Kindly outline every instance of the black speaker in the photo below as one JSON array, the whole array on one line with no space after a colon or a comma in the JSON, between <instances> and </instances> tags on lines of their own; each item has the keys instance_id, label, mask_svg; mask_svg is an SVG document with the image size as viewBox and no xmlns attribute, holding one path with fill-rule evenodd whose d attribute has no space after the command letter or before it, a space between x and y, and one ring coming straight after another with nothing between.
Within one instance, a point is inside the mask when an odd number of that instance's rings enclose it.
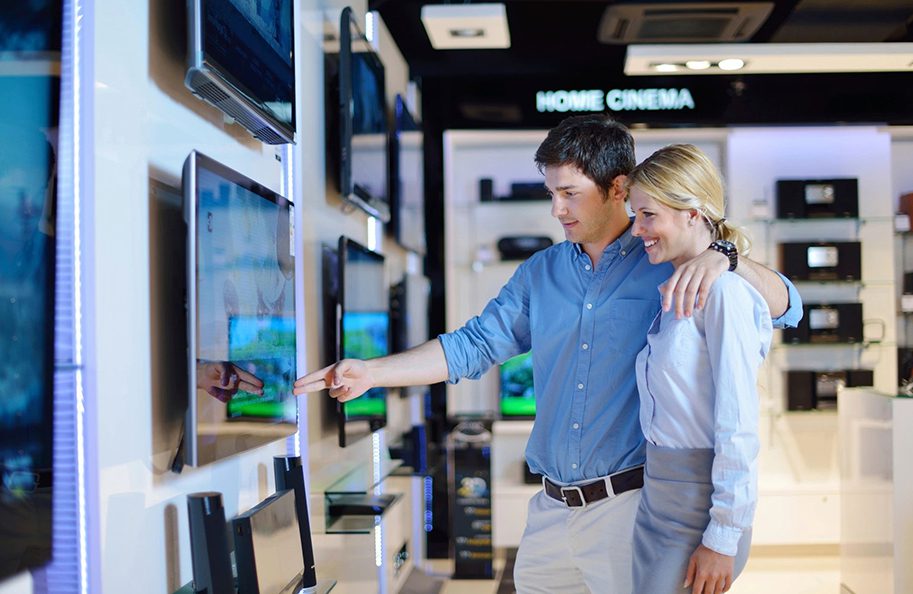
<instances>
[{"instance_id":1,"label":"black speaker","mask_svg":"<svg viewBox=\"0 0 913 594\"><path fill-rule=\"evenodd\" d=\"M481 178L479 181L479 199L481 202L494 201L493 186L493 180L490 178Z\"/></svg>"},{"instance_id":2,"label":"black speaker","mask_svg":"<svg viewBox=\"0 0 913 594\"><path fill-rule=\"evenodd\" d=\"M191 556L193 576L193 591L197 594L234 594L235 590L232 572L227 535L227 527L221 494L217 492L200 492L187 495L191 548Z\"/></svg>"},{"instance_id":3,"label":"black speaker","mask_svg":"<svg viewBox=\"0 0 913 594\"><path fill-rule=\"evenodd\" d=\"M861 242L817 242L815 243L784 243L780 245L781 257L781 272L793 281L861 281Z\"/></svg>"},{"instance_id":4,"label":"black speaker","mask_svg":"<svg viewBox=\"0 0 913 594\"><path fill-rule=\"evenodd\" d=\"M304 571L301 588L316 588L317 582L315 564L309 521L309 515L302 463L300 456L274 456L274 468L277 491L289 489L294 490L295 500L304 566Z\"/></svg>"}]
</instances>

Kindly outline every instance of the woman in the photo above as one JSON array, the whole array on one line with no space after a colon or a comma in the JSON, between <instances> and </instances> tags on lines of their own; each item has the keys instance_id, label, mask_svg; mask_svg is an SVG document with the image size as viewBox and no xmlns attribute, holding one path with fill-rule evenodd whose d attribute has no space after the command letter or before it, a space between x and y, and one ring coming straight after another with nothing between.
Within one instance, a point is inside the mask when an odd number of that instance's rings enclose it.
<instances>
[{"instance_id":1,"label":"woman","mask_svg":"<svg viewBox=\"0 0 913 594\"><path fill-rule=\"evenodd\" d=\"M715 594L728 591L747 559L756 500L758 436L757 370L769 348L772 329L768 307L760 295L736 273L726 271L713 285L704 306L689 318L676 319L673 312L661 312L654 321L636 364L641 405L640 420L647 443L645 482L635 524L634 553L634 592L638 594L662 594L690 589L693 594ZM707 157L693 145L672 145L657 151L628 175L629 200L635 215L633 234L642 239L651 263L670 262L676 267L706 250L715 239L736 243L741 254L748 253L748 239L725 221L723 189L719 174Z\"/></svg>"}]
</instances>

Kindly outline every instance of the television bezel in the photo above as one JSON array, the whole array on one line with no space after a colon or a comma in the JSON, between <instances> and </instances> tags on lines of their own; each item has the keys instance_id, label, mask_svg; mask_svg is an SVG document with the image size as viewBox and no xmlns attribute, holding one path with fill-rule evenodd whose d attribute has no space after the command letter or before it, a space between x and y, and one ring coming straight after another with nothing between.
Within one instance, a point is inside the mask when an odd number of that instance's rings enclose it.
<instances>
[{"instance_id":1,"label":"television bezel","mask_svg":"<svg viewBox=\"0 0 913 594\"><path fill-rule=\"evenodd\" d=\"M199 72L211 80L215 79L216 83L226 86L232 91L231 98L240 102L246 109L265 121L273 131L287 143L296 144L297 140L296 132L298 115L296 108L298 90L296 81L295 24L294 1L288 0L292 12L290 29L292 53L291 59L292 83L292 96L291 101L292 115L290 124L279 120L252 100L253 93L231 73L231 70L211 57L209 53L204 51L205 36L204 31L203 5L214 0L188 0L188 72L184 83L190 88L189 81L194 72ZM235 120L257 138L263 140L251 129L240 120ZM220 109L221 107L207 100L211 104Z\"/></svg>"},{"instance_id":2,"label":"television bezel","mask_svg":"<svg viewBox=\"0 0 913 594\"><path fill-rule=\"evenodd\" d=\"M425 255L427 251L427 246L424 210L425 197L424 192L424 179L419 189L421 196L418 202L421 206L421 245L413 244L408 240L408 235L404 233L402 210L405 204L401 174L402 170L402 144L400 136L402 132L417 132L422 133L422 129L415 120L408 108L402 95L396 94L394 100L393 123L390 127L390 147L388 152L390 209L391 215L389 229L391 234L400 246L419 255ZM422 154L420 160L422 173L424 177L424 162Z\"/></svg>"},{"instance_id":3,"label":"television bezel","mask_svg":"<svg viewBox=\"0 0 913 594\"><path fill-rule=\"evenodd\" d=\"M187 225L187 335L188 395L183 444L184 463L195 467L215 462L266 444L253 443L247 447L238 449L227 455L201 461L197 437L197 379L196 375L197 353L197 295L198 291L197 266L197 211L199 199L198 182L198 169L205 169L245 189L277 204L285 203L290 210L294 204L278 193L194 149L185 160L182 179L182 189L184 200L184 214ZM297 417L295 422L276 421L273 425L286 425L285 434L276 436L275 441L294 434L298 429ZM290 285L294 302L295 283L294 278Z\"/></svg>"},{"instance_id":4,"label":"television bezel","mask_svg":"<svg viewBox=\"0 0 913 594\"><path fill-rule=\"evenodd\" d=\"M336 361L342 360L345 356L344 331L346 280L345 272L348 260L348 251L349 247L357 250L384 265L385 259L383 255L364 246L345 235L339 237L338 248L338 287L337 291L335 336L336 354ZM339 446L344 447L353 442L373 433L386 426L387 422L389 402L389 390L385 388L375 388L384 392L385 411L383 416L359 417L355 419L348 419L345 412L346 402L336 401ZM354 421L368 421L368 431L353 431L349 425ZM387 304L388 324L387 336L389 353L390 333L389 303ZM382 286L378 288L386 294L386 288Z\"/></svg>"},{"instance_id":5,"label":"television bezel","mask_svg":"<svg viewBox=\"0 0 913 594\"><path fill-rule=\"evenodd\" d=\"M354 93L352 77L353 28L365 43L368 51L362 52L378 71L382 91L380 95L386 128L383 133L386 137L390 129L385 89L385 68L379 56L371 49L355 18L351 7L345 7L340 14L339 35L338 102L337 106L338 118L339 152L338 159L339 169L338 176L339 190L343 200L385 223L390 222L390 213L389 144L386 138L383 143L386 161L382 173L388 177L385 184L387 196L383 197L370 196L365 198L355 192L353 177L352 146L354 110Z\"/></svg>"}]
</instances>

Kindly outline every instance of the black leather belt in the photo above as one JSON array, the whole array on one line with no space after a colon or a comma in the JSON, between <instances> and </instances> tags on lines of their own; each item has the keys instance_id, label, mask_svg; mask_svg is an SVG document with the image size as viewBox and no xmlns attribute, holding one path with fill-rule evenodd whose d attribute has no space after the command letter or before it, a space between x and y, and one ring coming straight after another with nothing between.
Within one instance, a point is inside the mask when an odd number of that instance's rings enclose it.
<instances>
[{"instance_id":1,"label":"black leather belt","mask_svg":"<svg viewBox=\"0 0 913 594\"><path fill-rule=\"evenodd\" d=\"M602 479L583 484L563 486L554 483L547 478L543 478L544 491L549 496L564 503L569 507L584 507L589 504L609 497L613 497L627 491L643 487L644 482L643 477L644 470L643 466L638 466L614 474Z\"/></svg>"}]
</instances>

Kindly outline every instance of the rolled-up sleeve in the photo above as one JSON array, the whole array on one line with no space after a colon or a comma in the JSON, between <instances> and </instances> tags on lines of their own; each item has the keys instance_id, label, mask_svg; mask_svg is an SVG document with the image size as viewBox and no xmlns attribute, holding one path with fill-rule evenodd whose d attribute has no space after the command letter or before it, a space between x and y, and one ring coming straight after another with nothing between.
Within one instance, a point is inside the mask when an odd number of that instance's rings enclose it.
<instances>
[{"instance_id":1,"label":"rolled-up sleeve","mask_svg":"<svg viewBox=\"0 0 913 594\"><path fill-rule=\"evenodd\" d=\"M438 337L446 357L448 369L448 383L456 384L462 378L478 379L493 365L530 350L530 330L529 309L530 293L528 279L528 262L521 265L497 296L488 303L480 315L471 319L462 327L454 332L443 334Z\"/></svg>"},{"instance_id":2,"label":"rolled-up sleeve","mask_svg":"<svg viewBox=\"0 0 913 594\"><path fill-rule=\"evenodd\" d=\"M801 297L798 291L791 281L778 272L777 273L783 281L788 291L788 308L783 315L772 320L774 328L782 329L785 328L796 328L803 317L803 306Z\"/></svg>"}]
</instances>

